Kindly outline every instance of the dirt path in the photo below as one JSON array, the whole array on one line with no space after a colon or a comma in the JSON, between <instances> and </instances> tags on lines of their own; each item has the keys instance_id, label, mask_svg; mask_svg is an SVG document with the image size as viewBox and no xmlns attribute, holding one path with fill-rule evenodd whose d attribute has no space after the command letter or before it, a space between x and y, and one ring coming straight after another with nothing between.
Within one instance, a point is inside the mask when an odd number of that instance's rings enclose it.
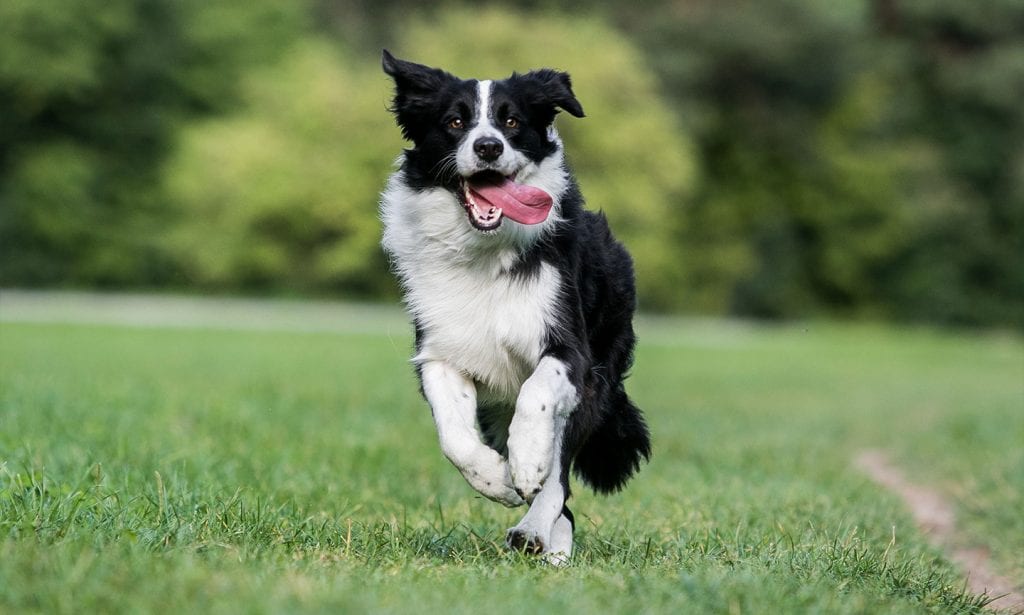
<instances>
[{"instance_id":1,"label":"dirt path","mask_svg":"<svg viewBox=\"0 0 1024 615\"><path fill-rule=\"evenodd\" d=\"M884 451L868 450L860 452L855 459L855 465L877 483L900 496L911 512L915 521L931 543L946 550L951 560L966 573L969 591L976 594L986 593L995 599L987 607L996 610L1008 610L1014 613L1024 613L1024 595L1018 591L1013 581L998 574L992 569L988 552L985 548L964 548L958 546L955 512L953 507L938 491L910 482L900 468L894 465Z\"/></svg>"}]
</instances>

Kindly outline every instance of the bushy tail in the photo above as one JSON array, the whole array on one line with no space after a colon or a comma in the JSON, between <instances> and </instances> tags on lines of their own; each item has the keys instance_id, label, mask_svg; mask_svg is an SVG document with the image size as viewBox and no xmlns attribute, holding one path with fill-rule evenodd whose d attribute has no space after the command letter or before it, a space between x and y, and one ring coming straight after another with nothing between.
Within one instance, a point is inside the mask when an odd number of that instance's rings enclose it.
<instances>
[{"instance_id":1,"label":"bushy tail","mask_svg":"<svg viewBox=\"0 0 1024 615\"><path fill-rule=\"evenodd\" d=\"M574 461L574 473L583 481L596 491L604 493L612 493L620 490L639 468L642 460L649 460L651 453L650 438L647 426L640 411L629 399L623 389L613 395L612 407L603 424L591 434L577 454Z\"/></svg>"}]
</instances>

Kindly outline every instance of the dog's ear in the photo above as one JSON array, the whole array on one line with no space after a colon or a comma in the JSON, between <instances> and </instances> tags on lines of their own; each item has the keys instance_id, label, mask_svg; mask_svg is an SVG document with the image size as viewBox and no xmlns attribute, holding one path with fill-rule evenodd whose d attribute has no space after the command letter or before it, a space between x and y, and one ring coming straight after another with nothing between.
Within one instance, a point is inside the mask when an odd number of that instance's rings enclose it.
<instances>
[{"instance_id":1,"label":"dog's ear","mask_svg":"<svg viewBox=\"0 0 1024 615\"><path fill-rule=\"evenodd\" d=\"M536 86L533 91L534 101L541 104L547 104L563 109L572 115L579 118L584 117L584 112L572 89L571 77L567 73L549 69L541 69L532 71L522 76L523 80Z\"/></svg>"},{"instance_id":2,"label":"dog's ear","mask_svg":"<svg viewBox=\"0 0 1024 615\"><path fill-rule=\"evenodd\" d=\"M453 77L442 70L399 59L392 55L388 50L384 49L382 53L382 65L384 72L394 79L398 91L414 92L421 91L432 92L437 90Z\"/></svg>"},{"instance_id":3,"label":"dog's ear","mask_svg":"<svg viewBox=\"0 0 1024 615\"><path fill-rule=\"evenodd\" d=\"M382 66L385 73L392 77L395 83L395 93L391 108L406 138L415 141L417 135L415 129L418 117L430 111L435 105L438 93L448 84L458 79L450 74L438 69L399 59L385 49L382 53Z\"/></svg>"}]
</instances>

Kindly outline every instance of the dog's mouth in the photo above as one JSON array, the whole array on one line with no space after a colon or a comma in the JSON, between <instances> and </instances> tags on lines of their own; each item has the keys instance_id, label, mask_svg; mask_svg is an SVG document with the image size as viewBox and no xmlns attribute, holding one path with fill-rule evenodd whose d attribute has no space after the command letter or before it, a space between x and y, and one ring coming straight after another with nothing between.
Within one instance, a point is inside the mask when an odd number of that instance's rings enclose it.
<instances>
[{"instance_id":1,"label":"dog's mouth","mask_svg":"<svg viewBox=\"0 0 1024 615\"><path fill-rule=\"evenodd\" d=\"M553 204L553 199L548 193L538 188L515 182L515 175L506 176L494 171L484 171L465 178L461 181L461 199L466 210L471 224L480 231L494 231L499 227L504 216L520 224L531 225L538 224L546 220Z\"/></svg>"}]
</instances>

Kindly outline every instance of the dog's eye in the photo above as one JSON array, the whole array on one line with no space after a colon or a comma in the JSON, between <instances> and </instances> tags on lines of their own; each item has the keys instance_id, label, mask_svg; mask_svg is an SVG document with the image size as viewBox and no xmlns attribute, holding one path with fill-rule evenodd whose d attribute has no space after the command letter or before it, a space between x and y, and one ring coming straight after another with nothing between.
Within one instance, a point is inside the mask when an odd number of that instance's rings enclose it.
<instances>
[{"instance_id":1,"label":"dog's eye","mask_svg":"<svg viewBox=\"0 0 1024 615\"><path fill-rule=\"evenodd\" d=\"M448 125L450 128L460 130L464 127L464 121L460 118L457 117L449 120Z\"/></svg>"},{"instance_id":2,"label":"dog's eye","mask_svg":"<svg viewBox=\"0 0 1024 615\"><path fill-rule=\"evenodd\" d=\"M518 120L514 117L508 117L505 122L506 127L512 129L516 128L519 124Z\"/></svg>"}]
</instances>

